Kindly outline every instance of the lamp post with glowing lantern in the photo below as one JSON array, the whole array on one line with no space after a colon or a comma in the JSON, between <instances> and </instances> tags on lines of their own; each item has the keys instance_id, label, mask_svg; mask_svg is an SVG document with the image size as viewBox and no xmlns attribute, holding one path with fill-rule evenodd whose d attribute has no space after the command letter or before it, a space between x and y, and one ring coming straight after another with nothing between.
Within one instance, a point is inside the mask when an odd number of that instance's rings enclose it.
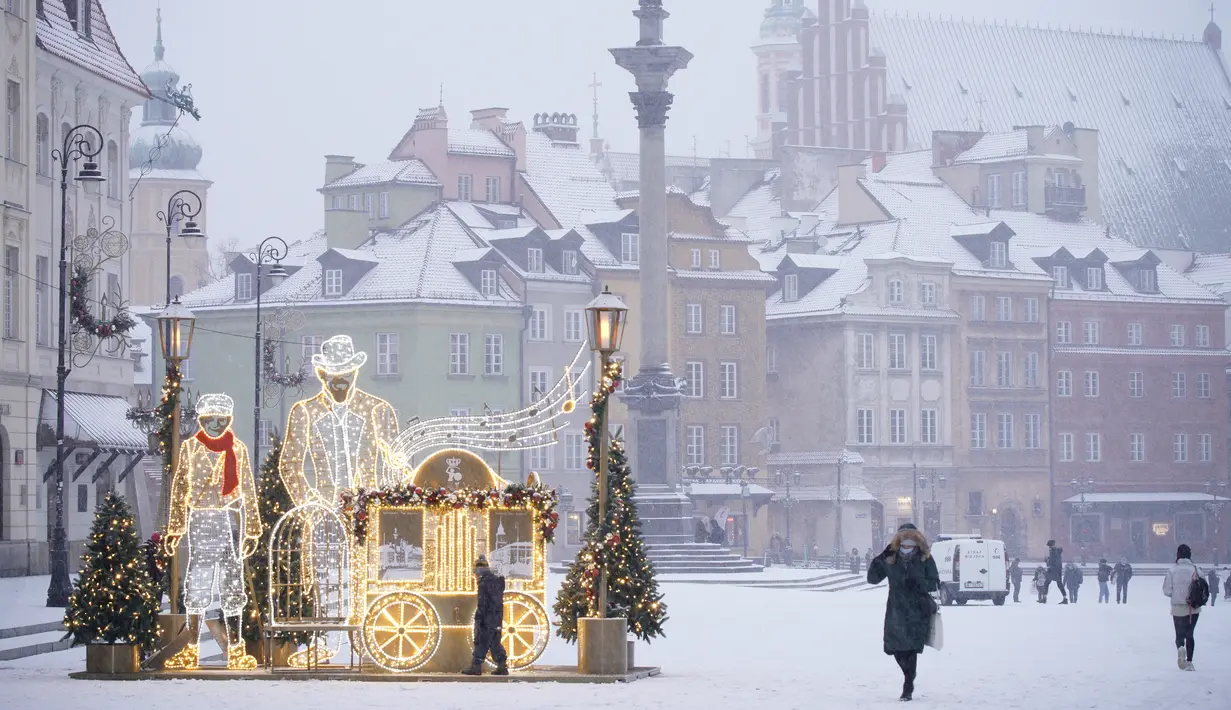
<instances>
[{"instance_id":1,"label":"lamp post with glowing lantern","mask_svg":"<svg viewBox=\"0 0 1231 710\"><path fill-rule=\"evenodd\" d=\"M163 476L160 513L169 522L171 482L176 469L181 437L180 377L180 366L189 357L196 319L195 315L176 298L156 317L158 328L158 335L162 355L168 364L166 386L170 388L173 398L170 449L167 453L168 466ZM171 614L178 614L179 586L179 573L177 552L171 548L169 597ZM170 381L173 373L176 381Z\"/></svg>"},{"instance_id":2,"label":"lamp post with glowing lantern","mask_svg":"<svg viewBox=\"0 0 1231 710\"><path fill-rule=\"evenodd\" d=\"M628 309L621 299L605 288L586 308L588 334L591 350L599 354L599 383L607 377L612 355L619 350L624 333ZM608 404L598 413L595 428L599 432L598 471L598 510L600 525L605 521L609 494L608 472L609 464ZM598 580L598 600L599 618L607 618L607 582L605 570L600 568Z\"/></svg>"}]
</instances>

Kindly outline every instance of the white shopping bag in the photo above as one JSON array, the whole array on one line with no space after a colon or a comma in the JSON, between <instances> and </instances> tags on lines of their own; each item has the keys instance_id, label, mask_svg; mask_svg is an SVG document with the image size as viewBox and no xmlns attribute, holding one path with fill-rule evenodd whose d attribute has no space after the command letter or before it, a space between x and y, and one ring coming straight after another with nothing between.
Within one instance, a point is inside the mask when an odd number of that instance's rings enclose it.
<instances>
[{"instance_id":1,"label":"white shopping bag","mask_svg":"<svg viewBox=\"0 0 1231 710\"><path fill-rule=\"evenodd\" d=\"M943 623L941 614L938 612L931 616L931 623L929 636L927 645L937 650L942 650L944 643Z\"/></svg>"}]
</instances>

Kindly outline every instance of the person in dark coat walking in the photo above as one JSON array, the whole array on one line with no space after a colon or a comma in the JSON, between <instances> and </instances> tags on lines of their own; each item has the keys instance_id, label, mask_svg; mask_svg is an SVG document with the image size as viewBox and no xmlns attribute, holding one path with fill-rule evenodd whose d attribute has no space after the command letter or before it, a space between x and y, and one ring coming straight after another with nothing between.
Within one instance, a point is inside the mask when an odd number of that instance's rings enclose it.
<instances>
[{"instance_id":1,"label":"person in dark coat walking","mask_svg":"<svg viewBox=\"0 0 1231 710\"><path fill-rule=\"evenodd\" d=\"M1219 582L1220 580L1215 567L1211 567L1207 575L1207 580L1210 590L1210 607L1214 606L1220 590Z\"/></svg>"},{"instance_id":2,"label":"person in dark coat walking","mask_svg":"<svg viewBox=\"0 0 1231 710\"><path fill-rule=\"evenodd\" d=\"M1047 540L1048 549L1047 562L1047 580L1040 603L1046 603L1046 598L1052 582L1054 582L1062 595L1061 604L1068 604L1068 599L1063 582L1063 575L1062 548L1057 547L1054 540Z\"/></svg>"},{"instance_id":3,"label":"person in dark coat walking","mask_svg":"<svg viewBox=\"0 0 1231 710\"><path fill-rule=\"evenodd\" d=\"M480 555L475 564L475 574L477 578L477 607L474 619L474 647L472 665L461 672L465 675L481 676L483 664L490 651L491 656L497 667L493 674L499 676L508 675L507 655L501 641L503 618L503 596L505 589L505 579L491 571L485 556Z\"/></svg>"},{"instance_id":4,"label":"person in dark coat walking","mask_svg":"<svg viewBox=\"0 0 1231 710\"><path fill-rule=\"evenodd\" d=\"M1228 571L1228 575L1225 581L1224 586L1224 599L1231 599L1231 571Z\"/></svg>"},{"instance_id":5,"label":"person in dark coat walking","mask_svg":"<svg viewBox=\"0 0 1231 710\"><path fill-rule=\"evenodd\" d=\"M1020 558L1014 558L1008 571L1013 590L1013 601L1020 604L1019 593L1023 577L1023 573L1020 567Z\"/></svg>"},{"instance_id":6,"label":"person in dark coat walking","mask_svg":"<svg viewBox=\"0 0 1231 710\"><path fill-rule=\"evenodd\" d=\"M1100 558L1097 574L1097 578L1099 585L1099 596L1098 603L1109 603L1109 589L1108 584L1112 574L1112 568L1107 562L1106 558Z\"/></svg>"},{"instance_id":7,"label":"person in dark coat walking","mask_svg":"<svg viewBox=\"0 0 1231 710\"><path fill-rule=\"evenodd\" d=\"M917 659L929 639L933 616L939 608L929 594L939 589L940 580L936 564L930 553L930 547L926 538L913 524L907 523L900 528L884 551L873 559L867 573L867 583L875 585L887 579L889 590L884 621L883 649L886 654L894 656L903 673L904 683L900 700L911 701L917 672Z\"/></svg>"},{"instance_id":8,"label":"person in dark coat walking","mask_svg":"<svg viewBox=\"0 0 1231 710\"><path fill-rule=\"evenodd\" d=\"M856 547L852 552L850 558L850 570L852 574L858 575L861 571L861 557Z\"/></svg>"},{"instance_id":9,"label":"person in dark coat walking","mask_svg":"<svg viewBox=\"0 0 1231 710\"><path fill-rule=\"evenodd\" d=\"M1120 561L1113 569L1112 578L1116 585L1117 604L1123 603L1127 604L1127 589L1129 581L1133 575L1133 570L1126 557L1122 557Z\"/></svg>"},{"instance_id":10,"label":"person in dark coat walking","mask_svg":"<svg viewBox=\"0 0 1231 710\"><path fill-rule=\"evenodd\" d=\"M1066 567L1064 576L1065 586L1067 588L1071 602L1075 604L1078 600L1078 595L1079 589L1084 579L1084 575L1074 562L1070 562Z\"/></svg>"}]
</instances>

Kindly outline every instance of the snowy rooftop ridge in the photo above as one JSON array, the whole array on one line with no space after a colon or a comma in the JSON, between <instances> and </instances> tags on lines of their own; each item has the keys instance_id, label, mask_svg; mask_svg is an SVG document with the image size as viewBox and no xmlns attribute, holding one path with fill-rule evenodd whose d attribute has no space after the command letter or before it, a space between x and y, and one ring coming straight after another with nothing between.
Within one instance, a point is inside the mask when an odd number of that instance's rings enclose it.
<instances>
[{"instance_id":1,"label":"snowy rooftop ridge","mask_svg":"<svg viewBox=\"0 0 1231 710\"><path fill-rule=\"evenodd\" d=\"M439 181L433 172L421 161L417 159L387 161L369 165L359 165L356 170L325 185L326 188L356 187L392 183L439 186Z\"/></svg>"},{"instance_id":2,"label":"snowy rooftop ridge","mask_svg":"<svg viewBox=\"0 0 1231 710\"><path fill-rule=\"evenodd\" d=\"M150 92L126 58L112 31L101 2L83 4L91 13L89 38L78 31L70 20L64 1L39 2L35 26L38 47L138 94L143 97L150 97ZM35 2L26 2L28 16L35 16Z\"/></svg>"}]
</instances>

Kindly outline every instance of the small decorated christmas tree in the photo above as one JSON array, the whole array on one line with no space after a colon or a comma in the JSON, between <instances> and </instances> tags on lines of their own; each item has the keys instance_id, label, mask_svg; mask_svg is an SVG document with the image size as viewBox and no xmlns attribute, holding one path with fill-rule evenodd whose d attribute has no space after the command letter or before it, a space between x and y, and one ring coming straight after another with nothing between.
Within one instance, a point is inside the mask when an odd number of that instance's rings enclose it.
<instances>
[{"instance_id":1,"label":"small decorated christmas tree","mask_svg":"<svg viewBox=\"0 0 1231 710\"><path fill-rule=\"evenodd\" d=\"M283 445L282 439L274 436L270 450L262 464L257 486L262 527L262 533L256 550L246 561L246 587L248 602L244 613L242 634L245 641L258 643L261 639L261 629L270 624L270 570L269 549L271 536L274 528L284 515L294 507L290 496L278 471ZM290 606L299 605L306 617L311 609L311 600L298 595L299 585L290 585L289 589L295 597ZM307 638L295 638L302 642Z\"/></svg>"},{"instance_id":2,"label":"small decorated christmas tree","mask_svg":"<svg viewBox=\"0 0 1231 710\"><path fill-rule=\"evenodd\" d=\"M622 440L610 439L608 472L609 492L605 519L600 519L598 507L599 436L609 435L600 429L598 423L621 379L621 364L613 362L609 366L591 402L592 418L585 424L589 447L587 466L596 473L588 510L588 525L583 545L561 588L553 608L560 621L558 635L573 643L577 638L577 619L597 615L599 570L606 572L608 608L603 616L610 618L627 618L629 632L646 641L663 635L663 625L667 618L652 562L646 556L634 497L635 486Z\"/></svg>"},{"instance_id":3,"label":"small decorated christmas tree","mask_svg":"<svg viewBox=\"0 0 1231 710\"><path fill-rule=\"evenodd\" d=\"M125 499L110 492L98 505L83 563L66 611L64 624L75 645L98 643L118 643L135 645L147 651L152 649L158 638L158 621L159 601L133 517Z\"/></svg>"}]
</instances>

